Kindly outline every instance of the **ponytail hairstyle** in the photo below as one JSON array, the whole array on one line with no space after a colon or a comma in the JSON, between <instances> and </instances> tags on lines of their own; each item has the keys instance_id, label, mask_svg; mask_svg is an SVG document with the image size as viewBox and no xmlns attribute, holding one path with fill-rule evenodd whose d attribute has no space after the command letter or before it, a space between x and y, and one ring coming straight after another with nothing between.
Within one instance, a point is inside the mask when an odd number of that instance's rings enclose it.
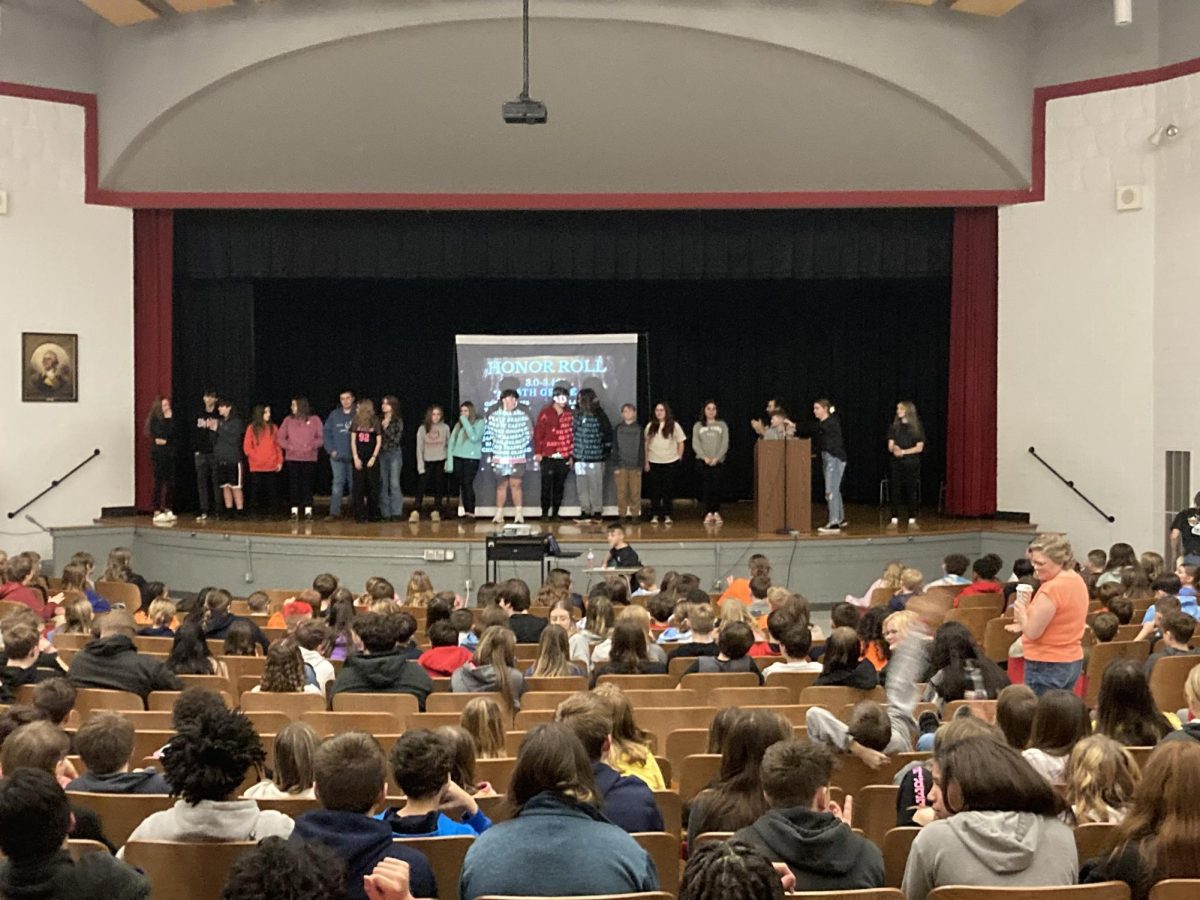
<instances>
[{"instance_id":1,"label":"ponytail hairstyle","mask_svg":"<svg viewBox=\"0 0 1200 900\"><path fill-rule=\"evenodd\" d=\"M491 626L484 630L477 648L474 661L476 666L493 665L496 678L496 689L501 695L508 710L514 710L516 706L516 698L509 671L516 668L516 655L515 636L510 629L500 626Z\"/></svg>"}]
</instances>

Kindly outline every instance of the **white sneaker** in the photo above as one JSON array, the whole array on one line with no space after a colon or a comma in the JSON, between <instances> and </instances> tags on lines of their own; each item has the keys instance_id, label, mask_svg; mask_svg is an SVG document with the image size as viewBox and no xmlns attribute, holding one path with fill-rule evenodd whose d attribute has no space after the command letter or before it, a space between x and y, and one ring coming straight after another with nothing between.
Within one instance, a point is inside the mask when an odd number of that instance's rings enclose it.
<instances>
[{"instance_id":1,"label":"white sneaker","mask_svg":"<svg viewBox=\"0 0 1200 900\"><path fill-rule=\"evenodd\" d=\"M910 518L906 521L909 526L913 526L917 524L917 520L914 518Z\"/></svg>"},{"instance_id":2,"label":"white sneaker","mask_svg":"<svg viewBox=\"0 0 1200 900\"><path fill-rule=\"evenodd\" d=\"M673 519L669 516L665 516L663 519L663 525L669 525L673 524Z\"/></svg>"},{"instance_id":3,"label":"white sneaker","mask_svg":"<svg viewBox=\"0 0 1200 900\"><path fill-rule=\"evenodd\" d=\"M155 524L164 524L170 521L165 512L157 512L152 517L152 522Z\"/></svg>"},{"instance_id":4,"label":"white sneaker","mask_svg":"<svg viewBox=\"0 0 1200 900\"><path fill-rule=\"evenodd\" d=\"M195 516L195 522L202 523L207 521L208 517L207 513L202 513Z\"/></svg>"},{"instance_id":5,"label":"white sneaker","mask_svg":"<svg viewBox=\"0 0 1200 900\"><path fill-rule=\"evenodd\" d=\"M502 509L496 513L493 517L491 521L496 524L504 524L504 517Z\"/></svg>"},{"instance_id":6,"label":"white sneaker","mask_svg":"<svg viewBox=\"0 0 1200 900\"><path fill-rule=\"evenodd\" d=\"M418 510L413 510L410 514L408 521L411 523L418 523L420 518Z\"/></svg>"},{"instance_id":7,"label":"white sneaker","mask_svg":"<svg viewBox=\"0 0 1200 900\"><path fill-rule=\"evenodd\" d=\"M650 521L650 524L654 525L658 525L659 523L659 517L657 516L653 516Z\"/></svg>"},{"instance_id":8,"label":"white sneaker","mask_svg":"<svg viewBox=\"0 0 1200 900\"><path fill-rule=\"evenodd\" d=\"M723 519L719 513L713 513L713 524L718 525L723 524Z\"/></svg>"},{"instance_id":9,"label":"white sneaker","mask_svg":"<svg viewBox=\"0 0 1200 900\"><path fill-rule=\"evenodd\" d=\"M714 520L714 514L710 512L705 516L704 521L703 519L704 524L712 524Z\"/></svg>"},{"instance_id":10,"label":"white sneaker","mask_svg":"<svg viewBox=\"0 0 1200 900\"><path fill-rule=\"evenodd\" d=\"M431 521L436 523L441 521L440 513L435 509L431 514Z\"/></svg>"},{"instance_id":11,"label":"white sneaker","mask_svg":"<svg viewBox=\"0 0 1200 900\"><path fill-rule=\"evenodd\" d=\"M900 523L899 522L898 518L891 518L890 522L890 526L896 526Z\"/></svg>"},{"instance_id":12,"label":"white sneaker","mask_svg":"<svg viewBox=\"0 0 1200 900\"><path fill-rule=\"evenodd\" d=\"M170 510L166 510L165 514L170 522L174 523L178 519L177 515Z\"/></svg>"},{"instance_id":13,"label":"white sneaker","mask_svg":"<svg viewBox=\"0 0 1200 900\"><path fill-rule=\"evenodd\" d=\"M522 524L525 520L522 511L518 510L514 517L514 523L518 524Z\"/></svg>"},{"instance_id":14,"label":"white sneaker","mask_svg":"<svg viewBox=\"0 0 1200 900\"><path fill-rule=\"evenodd\" d=\"M840 533L841 529L837 523L829 523L824 526L818 528L817 531L820 534L835 534Z\"/></svg>"},{"instance_id":15,"label":"white sneaker","mask_svg":"<svg viewBox=\"0 0 1200 900\"><path fill-rule=\"evenodd\" d=\"M307 521L312 521L313 517L313 511L311 507L305 507L304 516Z\"/></svg>"}]
</instances>

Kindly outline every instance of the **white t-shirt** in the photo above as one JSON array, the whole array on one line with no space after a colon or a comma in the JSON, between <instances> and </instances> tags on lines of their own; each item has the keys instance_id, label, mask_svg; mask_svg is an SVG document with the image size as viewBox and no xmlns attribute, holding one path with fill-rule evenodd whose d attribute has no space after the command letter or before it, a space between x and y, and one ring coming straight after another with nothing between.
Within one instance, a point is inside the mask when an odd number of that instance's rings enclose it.
<instances>
[{"instance_id":1,"label":"white t-shirt","mask_svg":"<svg viewBox=\"0 0 1200 900\"><path fill-rule=\"evenodd\" d=\"M821 662L809 661L798 661L796 662L781 662L772 664L762 671L765 678L775 672L813 672L820 673L823 669Z\"/></svg>"},{"instance_id":2,"label":"white t-shirt","mask_svg":"<svg viewBox=\"0 0 1200 900\"><path fill-rule=\"evenodd\" d=\"M647 458L650 463L660 464L676 462L679 458L677 446L686 440L685 434L681 426L676 421L672 436L664 438L661 433L661 429L658 423L654 421L647 425L644 432L648 439Z\"/></svg>"}]
</instances>

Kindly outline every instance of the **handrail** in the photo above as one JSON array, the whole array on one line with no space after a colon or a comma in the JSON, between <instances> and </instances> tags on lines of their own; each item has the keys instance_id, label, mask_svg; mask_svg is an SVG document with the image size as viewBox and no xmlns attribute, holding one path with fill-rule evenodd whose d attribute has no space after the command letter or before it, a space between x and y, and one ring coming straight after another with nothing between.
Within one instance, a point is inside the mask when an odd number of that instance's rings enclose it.
<instances>
[{"instance_id":1,"label":"handrail","mask_svg":"<svg viewBox=\"0 0 1200 900\"><path fill-rule=\"evenodd\" d=\"M1076 488L1074 482L1066 478L1037 453L1035 447L1029 446L1028 452L1086 503L1110 523L1115 523L1116 517L1108 514L1098 506L1088 497Z\"/></svg>"},{"instance_id":2,"label":"handrail","mask_svg":"<svg viewBox=\"0 0 1200 900\"><path fill-rule=\"evenodd\" d=\"M52 480L49 486L16 509L7 513L7 518L11 520L24 510L33 504L58 486L64 481L88 463L101 454L100 448L95 448L90 455L58 479Z\"/></svg>"}]
</instances>

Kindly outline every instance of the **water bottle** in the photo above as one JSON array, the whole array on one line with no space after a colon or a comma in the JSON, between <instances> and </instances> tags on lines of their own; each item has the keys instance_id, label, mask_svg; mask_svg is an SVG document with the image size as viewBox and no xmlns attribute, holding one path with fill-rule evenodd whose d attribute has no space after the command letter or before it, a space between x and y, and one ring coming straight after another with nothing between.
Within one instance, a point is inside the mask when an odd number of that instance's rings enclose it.
<instances>
[{"instance_id":1,"label":"water bottle","mask_svg":"<svg viewBox=\"0 0 1200 900\"><path fill-rule=\"evenodd\" d=\"M590 547L586 558L587 564L587 568L590 570L595 568L595 555L593 550Z\"/></svg>"}]
</instances>

